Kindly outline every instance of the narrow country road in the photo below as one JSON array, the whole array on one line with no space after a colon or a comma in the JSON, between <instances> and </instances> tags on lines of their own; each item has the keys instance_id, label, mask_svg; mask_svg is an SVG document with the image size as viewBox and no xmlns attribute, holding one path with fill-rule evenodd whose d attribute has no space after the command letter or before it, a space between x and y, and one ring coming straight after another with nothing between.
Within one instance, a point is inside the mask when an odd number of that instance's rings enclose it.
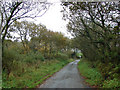
<instances>
[{"instance_id":1,"label":"narrow country road","mask_svg":"<svg viewBox=\"0 0 120 90\"><path fill-rule=\"evenodd\" d=\"M83 79L84 78L80 77L77 67L77 63L81 60L77 60L75 61L70 63L58 72L56 73L51 77L44 82L39 88L90 88L83 83Z\"/></svg>"}]
</instances>

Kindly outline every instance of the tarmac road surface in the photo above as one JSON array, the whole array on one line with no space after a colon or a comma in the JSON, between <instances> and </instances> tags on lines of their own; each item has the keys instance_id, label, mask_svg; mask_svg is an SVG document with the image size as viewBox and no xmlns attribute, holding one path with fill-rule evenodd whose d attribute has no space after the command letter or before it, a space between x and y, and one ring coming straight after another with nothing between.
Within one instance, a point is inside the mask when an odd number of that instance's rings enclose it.
<instances>
[{"instance_id":1,"label":"tarmac road surface","mask_svg":"<svg viewBox=\"0 0 120 90\"><path fill-rule=\"evenodd\" d=\"M83 79L79 74L77 67L77 63L81 60L75 60L75 61L70 63L58 72L53 75L53 76L48 79L42 84L41 84L39 88L90 88L88 86L83 83Z\"/></svg>"}]
</instances>

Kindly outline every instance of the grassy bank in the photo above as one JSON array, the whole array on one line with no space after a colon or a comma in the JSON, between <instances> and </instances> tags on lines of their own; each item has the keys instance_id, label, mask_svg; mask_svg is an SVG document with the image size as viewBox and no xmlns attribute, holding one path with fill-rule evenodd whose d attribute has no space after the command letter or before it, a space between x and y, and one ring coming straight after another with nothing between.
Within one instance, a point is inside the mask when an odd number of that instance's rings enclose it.
<instances>
[{"instance_id":1,"label":"grassy bank","mask_svg":"<svg viewBox=\"0 0 120 90\"><path fill-rule=\"evenodd\" d=\"M2 85L3 83L2 87L5 88L10 88L14 87L21 88L33 88L42 83L43 81L54 73L61 69L64 66L68 63L69 63L69 60L64 61L56 60L49 60L51 61L47 61L41 62L43 61L38 61L36 65L34 64L31 66L25 64L21 66L25 66L27 67L25 71L23 72L25 73L20 73L19 75L14 74L17 73L17 74L20 72L18 71L12 71L9 76L9 78L7 78L7 76L6 72L3 72L3 81Z\"/></svg>"},{"instance_id":2,"label":"grassy bank","mask_svg":"<svg viewBox=\"0 0 120 90\"><path fill-rule=\"evenodd\" d=\"M0 74L0 90L2 87L2 76Z\"/></svg>"},{"instance_id":3,"label":"grassy bank","mask_svg":"<svg viewBox=\"0 0 120 90\"><path fill-rule=\"evenodd\" d=\"M2 62L2 87L5 88L33 88L40 84L47 78L57 71L61 69L61 68L72 60L69 60L69 55L64 52L65 53L58 51L60 52L51 52L53 53L45 52L45 53L40 50L32 50L30 49L26 51L22 46L18 46L22 44L18 43L12 42L12 44L7 47L4 48Z\"/></svg>"},{"instance_id":4,"label":"grassy bank","mask_svg":"<svg viewBox=\"0 0 120 90\"><path fill-rule=\"evenodd\" d=\"M100 71L97 67L95 68L96 67L92 68L91 66L92 66L90 62L89 64L89 62L85 60L81 60L78 64L78 68L80 72L80 74L86 78L85 81L91 85L92 86L96 86L100 88L119 88L120 86L120 80L118 78L108 79L105 80L102 75Z\"/></svg>"}]
</instances>

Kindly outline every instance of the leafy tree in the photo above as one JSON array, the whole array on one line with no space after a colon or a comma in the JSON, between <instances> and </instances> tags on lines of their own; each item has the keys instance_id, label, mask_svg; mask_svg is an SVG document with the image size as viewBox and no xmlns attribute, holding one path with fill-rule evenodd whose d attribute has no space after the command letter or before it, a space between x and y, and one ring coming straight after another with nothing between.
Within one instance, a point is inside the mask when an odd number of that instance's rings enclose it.
<instances>
[{"instance_id":1,"label":"leafy tree","mask_svg":"<svg viewBox=\"0 0 120 90\"><path fill-rule=\"evenodd\" d=\"M69 23L67 27L68 27L68 31L72 33L72 34L76 39L79 45L79 49L81 49L84 55L85 56L90 60L96 61L94 60L100 60L105 63L105 62L112 61L112 63L115 59L117 63L119 60L119 58L117 58L119 54L119 51L115 50L117 51L114 51L112 46L114 42L114 46L117 49L119 49L120 44L119 43L119 34L120 30L119 25L120 27L119 16L119 3L117 2L63 2L64 7L63 5L64 10L63 13L64 19L69 19ZM113 57L111 53L114 53L116 52L116 53L115 57L114 55ZM116 26L117 32L114 29ZM69 11L69 15L68 13ZM65 8L66 7L68 8ZM108 23L109 22L111 23ZM94 58L91 58L92 57Z\"/></svg>"},{"instance_id":2,"label":"leafy tree","mask_svg":"<svg viewBox=\"0 0 120 90\"><path fill-rule=\"evenodd\" d=\"M2 40L2 44L3 44L4 40L6 36L9 31L8 28L9 30L9 28L13 23L14 22L17 20L25 18L30 18L34 19L36 17L42 16L48 9L50 5L50 3L44 2L38 2L38 3L30 1L23 1L25 0L21 1L13 1L3 0L1 1L0 2L0 40ZM4 45L2 45L0 45L2 46L2 50Z\"/></svg>"},{"instance_id":3,"label":"leafy tree","mask_svg":"<svg viewBox=\"0 0 120 90\"><path fill-rule=\"evenodd\" d=\"M10 34L12 32L18 34L17 39L20 39L23 45L23 46L25 50L28 42L29 33L28 35L29 32L29 29L30 27L27 21L18 22L16 21L11 27L11 31ZM16 37L15 35L14 38Z\"/></svg>"}]
</instances>

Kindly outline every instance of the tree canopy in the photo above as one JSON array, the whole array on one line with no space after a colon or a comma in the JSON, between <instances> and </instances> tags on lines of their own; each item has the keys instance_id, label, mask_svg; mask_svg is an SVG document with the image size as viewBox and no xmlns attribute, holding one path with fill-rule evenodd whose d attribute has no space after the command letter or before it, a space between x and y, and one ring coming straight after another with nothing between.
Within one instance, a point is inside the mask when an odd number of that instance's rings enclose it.
<instances>
[{"instance_id":1,"label":"tree canopy","mask_svg":"<svg viewBox=\"0 0 120 90\"><path fill-rule=\"evenodd\" d=\"M119 3L118 1L114 2L63 2L63 18L69 20L69 24L67 25L68 29L68 31L72 33L72 34L75 38L76 42L78 42L79 49L81 50L85 57L86 57L90 60L96 61L94 60L100 60L105 63L106 62L111 61L115 62L113 61L119 62L120 56L119 58L120 51L119 53L120 45L120 19L119 15L120 10Z\"/></svg>"},{"instance_id":2,"label":"tree canopy","mask_svg":"<svg viewBox=\"0 0 120 90\"><path fill-rule=\"evenodd\" d=\"M9 28L11 24L15 21L19 19L26 18L30 18L34 19L35 17L39 17L43 15L48 9L50 5L50 3L44 2L46 1L42 2L38 1L37 3L32 1L24 1L26 0L20 1L17 0L13 1L3 0L1 1L0 2L0 36L2 40L2 42L3 42L5 38Z\"/></svg>"}]
</instances>

